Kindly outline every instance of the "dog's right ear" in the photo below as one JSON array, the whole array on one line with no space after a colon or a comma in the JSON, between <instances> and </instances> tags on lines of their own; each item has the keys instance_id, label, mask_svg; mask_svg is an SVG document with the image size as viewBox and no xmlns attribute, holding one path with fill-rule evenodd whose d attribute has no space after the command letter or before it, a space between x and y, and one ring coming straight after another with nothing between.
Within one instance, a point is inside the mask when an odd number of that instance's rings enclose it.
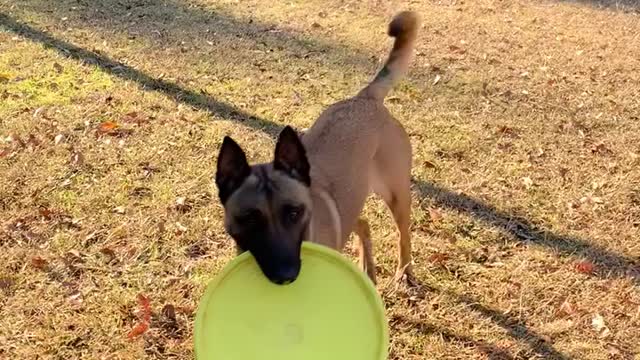
<instances>
[{"instance_id":1,"label":"dog's right ear","mask_svg":"<svg viewBox=\"0 0 640 360\"><path fill-rule=\"evenodd\" d=\"M223 205L231 195L243 182L251 173L251 169L247 161L245 154L239 145L229 136L225 136L218 156L216 176L215 181L218 188L219 196L221 202Z\"/></svg>"}]
</instances>

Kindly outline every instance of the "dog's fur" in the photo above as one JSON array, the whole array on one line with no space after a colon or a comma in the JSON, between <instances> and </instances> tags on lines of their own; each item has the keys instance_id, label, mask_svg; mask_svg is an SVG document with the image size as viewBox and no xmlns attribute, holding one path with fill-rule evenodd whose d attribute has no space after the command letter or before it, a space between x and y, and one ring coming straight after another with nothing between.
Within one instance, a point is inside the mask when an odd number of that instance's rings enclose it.
<instances>
[{"instance_id":1,"label":"dog's fur","mask_svg":"<svg viewBox=\"0 0 640 360\"><path fill-rule=\"evenodd\" d=\"M225 209L225 225L228 232L234 239L240 251L249 251L254 255L264 274L273 282L281 284L294 281L300 271L300 246L303 239L339 250L343 249L352 231L359 237L360 265L374 282L376 274L368 223L359 217L367 197L372 190L385 201L392 213L400 232L399 245L399 262L395 278L412 279L410 231L410 174L412 158L409 139L401 124L392 116L383 104L384 97L407 71L419 27L416 13L403 11L393 19L389 26L389 35L395 38L393 48L386 63L371 83L354 97L329 106L301 138L291 127L286 127L278 137L273 163L249 166L242 150L231 138L225 136L218 160L216 178L220 199Z\"/></svg>"}]
</instances>

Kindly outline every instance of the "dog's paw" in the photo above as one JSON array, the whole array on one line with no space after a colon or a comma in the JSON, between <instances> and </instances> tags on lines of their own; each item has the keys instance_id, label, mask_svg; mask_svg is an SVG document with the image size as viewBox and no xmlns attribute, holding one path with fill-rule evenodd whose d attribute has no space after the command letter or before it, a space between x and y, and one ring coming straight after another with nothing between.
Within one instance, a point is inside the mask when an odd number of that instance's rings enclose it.
<instances>
[{"instance_id":1,"label":"dog's paw","mask_svg":"<svg viewBox=\"0 0 640 360\"><path fill-rule=\"evenodd\" d=\"M399 268L396 272L394 279L397 286L401 285L405 285L411 288L421 287L422 285L421 283L414 274L411 267L408 266L404 268Z\"/></svg>"}]
</instances>

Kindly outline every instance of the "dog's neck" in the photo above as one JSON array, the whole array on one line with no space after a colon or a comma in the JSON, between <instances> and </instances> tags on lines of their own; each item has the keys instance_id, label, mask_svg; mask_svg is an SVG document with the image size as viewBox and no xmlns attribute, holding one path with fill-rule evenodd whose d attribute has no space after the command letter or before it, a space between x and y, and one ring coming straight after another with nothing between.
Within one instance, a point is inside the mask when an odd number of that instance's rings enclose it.
<instances>
[{"instance_id":1,"label":"dog's neck","mask_svg":"<svg viewBox=\"0 0 640 360\"><path fill-rule=\"evenodd\" d=\"M311 242L322 244L334 248L342 241L342 227L340 214L335 199L331 196L329 192L321 188L311 186L311 193L313 204L313 214L308 229L308 234L307 239Z\"/></svg>"}]
</instances>

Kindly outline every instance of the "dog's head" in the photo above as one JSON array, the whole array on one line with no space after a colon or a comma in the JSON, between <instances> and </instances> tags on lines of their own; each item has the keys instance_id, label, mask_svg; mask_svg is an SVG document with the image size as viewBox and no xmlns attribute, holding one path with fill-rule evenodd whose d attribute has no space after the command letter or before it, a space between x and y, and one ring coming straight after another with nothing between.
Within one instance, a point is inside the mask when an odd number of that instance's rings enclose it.
<instances>
[{"instance_id":1,"label":"dog's head","mask_svg":"<svg viewBox=\"0 0 640 360\"><path fill-rule=\"evenodd\" d=\"M310 169L305 150L297 134L292 128L287 126L280 133L275 149L273 162L250 166L241 147L229 137L225 137L218 157L216 179L220 199L225 211L225 228L234 240L240 251L250 251L255 258L265 276L272 282L278 284L287 284L297 279L301 265L300 254L301 244L306 235L311 216L310 179Z\"/></svg>"}]
</instances>

